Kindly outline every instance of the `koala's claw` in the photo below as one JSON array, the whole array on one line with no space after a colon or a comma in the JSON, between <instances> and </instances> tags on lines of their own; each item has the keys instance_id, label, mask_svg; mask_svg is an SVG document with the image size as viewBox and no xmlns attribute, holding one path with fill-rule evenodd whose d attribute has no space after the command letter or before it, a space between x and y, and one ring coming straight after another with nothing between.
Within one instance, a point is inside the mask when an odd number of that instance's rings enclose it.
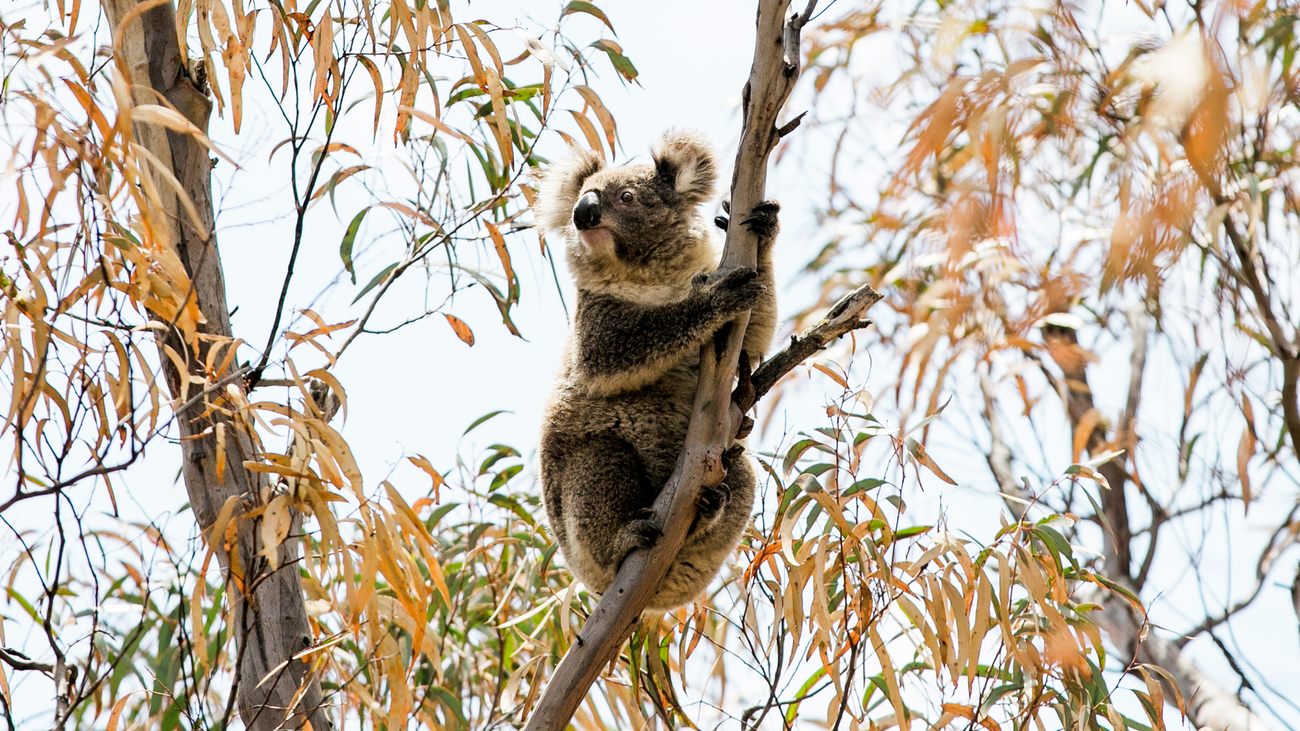
<instances>
[{"instance_id":1,"label":"koala's claw","mask_svg":"<svg viewBox=\"0 0 1300 731\"><path fill-rule=\"evenodd\" d=\"M763 201L754 207L749 216L741 220L742 225L746 226L757 236L761 238L770 238L776 235L778 224L778 214L780 207L776 201Z\"/></svg>"},{"instance_id":2,"label":"koala's claw","mask_svg":"<svg viewBox=\"0 0 1300 731\"><path fill-rule=\"evenodd\" d=\"M698 519L702 521L711 521L718 516L730 500L731 488L724 482L714 486L702 486L696 501Z\"/></svg>"},{"instance_id":3,"label":"koala's claw","mask_svg":"<svg viewBox=\"0 0 1300 731\"><path fill-rule=\"evenodd\" d=\"M654 545L662 535L662 529L652 520L648 518L640 518L628 522L622 529L624 547L629 551L640 548L648 548Z\"/></svg>"},{"instance_id":4,"label":"koala's claw","mask_svg":"<svg viewBox=\"0 0 1300 731\"><path fill-rule=\"evenodd\" d=\"M714 222L717 227L725 231L729 228L729 217L724 215L719 215L714 218Z\"/></svg>"}]
</instances>

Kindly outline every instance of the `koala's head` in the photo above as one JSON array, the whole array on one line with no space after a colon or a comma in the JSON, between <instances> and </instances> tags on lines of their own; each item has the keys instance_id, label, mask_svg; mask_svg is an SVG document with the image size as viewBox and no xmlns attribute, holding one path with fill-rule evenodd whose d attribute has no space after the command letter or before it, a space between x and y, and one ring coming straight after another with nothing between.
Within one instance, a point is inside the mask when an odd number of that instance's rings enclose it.
<instances>
[{"instance_id":1,"label":"koala's head","mask_svg":"<svg viewBox=\"0 0 1300 731\"><path fill-rule=\"evenodd\" d=\"M701 134L689 131L669 131L653 146L652 162L607 168L598 154L575 148L567 159L555 165L547 172L538 201L538 223L545 228L562 230L567 240L569 263L580 285L589 282L642 281L652 283L676 283L717 264L710 227L698 210L698 205L712 197L716 175L713 153Z\"/></svg>"}]
</instances>

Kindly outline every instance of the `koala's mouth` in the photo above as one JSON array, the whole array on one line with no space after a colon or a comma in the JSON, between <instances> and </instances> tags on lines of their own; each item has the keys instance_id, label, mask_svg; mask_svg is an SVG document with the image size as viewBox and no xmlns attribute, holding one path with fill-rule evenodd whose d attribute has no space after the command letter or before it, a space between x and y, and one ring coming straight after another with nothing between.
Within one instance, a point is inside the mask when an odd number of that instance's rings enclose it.
<instances>
[{"instance_id":1,"label":"koala's mouth","mask_svg":"<svg viewBox=\"0 0 1300 731\"><path fill-rule=\"evenodd\" d=\"M606 255L613 252L614 244L612 233L607 227L595 227L580 231L578 237L586 253L590 255Z\"/></svg>"}]
</instances>

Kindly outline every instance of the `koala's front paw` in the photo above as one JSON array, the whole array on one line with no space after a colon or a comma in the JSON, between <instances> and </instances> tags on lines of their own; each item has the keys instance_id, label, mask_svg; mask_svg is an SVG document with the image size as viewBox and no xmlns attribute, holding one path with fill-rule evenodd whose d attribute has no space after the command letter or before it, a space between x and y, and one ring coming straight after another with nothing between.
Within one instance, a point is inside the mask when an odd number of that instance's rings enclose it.
<instances>
[{"instance_id":1,"label":"koala's front paw","mask_svg":"<svg viewBox=\"0 0 1300 731\"><path fill-rule=\"evenodd\" d=\"M717 280L709 285L711 300L720 311L729 314L753 308L759 298L766 290L766 286L758 281L756 270L742 267L731 270L725 273Z\"/></svg>"},{"instance_id":2,"label":"koala's front paw","mask_svg":"<svg viewBox=\"0 0 1300 731\"><path fill-rule=\"evenodd\" d=\"M769 239L775 236L778 229L778 214L780 207L776 201L763 201L757 205L741 223L746 226L757 236L761 239Z\"/></svg>"}]
</instances>

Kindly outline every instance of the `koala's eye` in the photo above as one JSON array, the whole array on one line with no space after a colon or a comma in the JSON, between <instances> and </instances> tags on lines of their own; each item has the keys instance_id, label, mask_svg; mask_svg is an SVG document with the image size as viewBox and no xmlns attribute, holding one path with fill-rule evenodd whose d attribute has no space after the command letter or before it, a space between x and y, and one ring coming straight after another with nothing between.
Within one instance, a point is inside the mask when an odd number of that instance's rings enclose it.
<instances>
[{"instance_id":1,"label":"koala's eye","mask_svg":"<svg viewBox=\"0 0 1300 731\"><path fill-rule=\"evenodd\" d=\"M619 197L619 200L624 203L631 203L634 197L632 191L623 191Z\"/></svg>"}]
</instances>

